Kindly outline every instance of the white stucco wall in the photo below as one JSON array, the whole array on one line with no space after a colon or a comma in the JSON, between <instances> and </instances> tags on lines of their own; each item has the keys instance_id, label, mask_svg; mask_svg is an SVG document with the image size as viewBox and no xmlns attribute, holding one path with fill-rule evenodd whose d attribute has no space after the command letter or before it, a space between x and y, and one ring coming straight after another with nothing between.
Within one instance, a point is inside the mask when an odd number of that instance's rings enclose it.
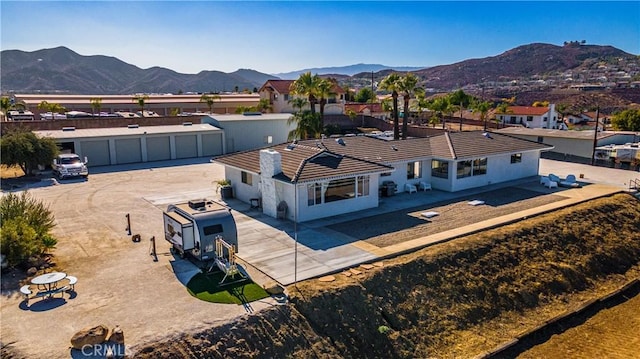
<instances>
[{"instance_id":1,"label":"white stucco wall","mask_svg":"<svg viewBox=\"0 0 640 359\"><path fill-rule=\"evenodd\" d=\"M449 174L452 182L451 191L458 191L507 181L534 176L538 175L539 167L539 151L534 151L530 152L523 152L521 162L511 164L511 154L504 154L487 158L487 173L482 175L471 176L458 179L456 174L457 161L452 169L450 166Z\"/></svg>"},{"instance_id":2,"label":"white stucco wall","mask_svg":"<svg viewBox=\"0 0 640 359\"><path fill-rule=\"evenodd\" d=\"M291 116L287 114L265 114L258 116L245 116L239 115L206 117L202 120L208 123L212 123L217 127L223 128L225 141L225 153L254 149L287 142L289 132L295 128L295 123L287 124L287 120Z\"/></svg>"}]
</instances>

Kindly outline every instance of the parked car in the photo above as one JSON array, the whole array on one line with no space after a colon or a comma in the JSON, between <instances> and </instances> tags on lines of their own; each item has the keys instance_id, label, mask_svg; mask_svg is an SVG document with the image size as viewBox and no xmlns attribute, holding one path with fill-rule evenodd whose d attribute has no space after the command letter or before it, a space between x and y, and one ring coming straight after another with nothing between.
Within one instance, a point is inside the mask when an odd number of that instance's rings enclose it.
<instances>
[{"instance_id":1,"label":"parked car","mask_svg":"<svg viewBox=\"0 0 640 359\"><path fill-rule=\"evenodd\" d=\"M67 153L58 155L56 159L54 159L52 169L53 169L53 173L57 178L62 179L69 177L75 177L79 176L87 178L89 174L88 169L86 165L88 161L86 157L85 157L83 162L78 155L73 153Z\"/></svg>"}]
</instances>

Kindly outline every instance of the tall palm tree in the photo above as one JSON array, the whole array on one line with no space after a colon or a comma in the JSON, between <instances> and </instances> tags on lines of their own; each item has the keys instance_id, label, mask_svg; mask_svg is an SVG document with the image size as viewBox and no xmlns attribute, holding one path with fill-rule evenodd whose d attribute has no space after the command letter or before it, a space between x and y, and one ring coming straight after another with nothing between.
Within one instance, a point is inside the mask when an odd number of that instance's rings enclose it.
<instances>
[{"instance_id":1,"label":"tall palm tree","mask_svg":"<svg viewBox=\"0 0 640 359\"><path fill-rule=\"evenodd\" d=\"M200 102L205 103L207 104L209 111L209 113L212 113L212 109L215 102L215 100L217 100L221 98L220 96L216 94L212 95L208 94L203 94L200 99Z\"/></svg>"},{"instance_id":2,"label":"tall palm tree","mask_svg":"<svg viewBox=\"0 0 640 359\"><path fill-rule=\"evenodd\" d=\"M404 116L403 114L402 135L402 139L406 139L408 130L409 104L411 97L416 93L421 92L421 88L417 86L418 78L414 74L408 73L404 77L400 78L398 85L398 90L402 93L404 105L403 108Z\"/></svg>"},{"instance_id":3,"label":"tall palm tree","mask_svg":"<svg viewBox=\"0 0 640 359\"><path fill-rule=\"evenodd\" d=\"M142 117L145 117L144 112L144 107L147 99L148 101L149 97L150 96L144 95L138 95L134 97L133 97L132 101L135 102L140 106L141 110Z\"/></svg>"},{"instance_id":4,"label":"tall palm tree","mask_svg":"<svg viewBox=\"0 0 640 359\"><path fill-rule=\"evenodd\" d=\"M91 98L90 100L90 104L93 112L92 113L95 117L95 113L98 112L99 115L100 113L102 102L102 98Z\"/></svg>"},{"instance_id":5,"label":"tall palm tree","mask_svg":"<svg viewBox=\"0 0 640 359\"><path fill-rule=\"evenodd\" d=\"M291 104L293 108L299 110L295 112L302 112L302 109L308 104L308 100L306 98L298 97L292 97L287 103Z\"/></svg>"},{"instance_id":6,"label":"tall palm tree","mask_svg":"<svg viewBox=\"0 0 640 359\"><path fill-rule=\"evenodd\" d=\"M322 124L322 128L324 128L324 109L327 102L328 98L335 95L335 93L333 90L334 82L328 79L321 79L317 86L317 94L319 98L320 116Z\"/></svg>"},{"instance_id":7,"label":"tall palm tree","mask_svg":"<svg viewBox=\"0 0 640 359\"><path fill-rule=\"evenodd\" d=\"M483 123L484 129L486 132L487 128L487 116L489 111L492 107L491 103L487 101L477 101L472 104L472 107L474 111L479 113L480 115L480 119Z\"/></svg>"},{"instance_id":8,"label":"tall palm tree","mask_svg":"<svg viewBox=\"0 0 640 359\"><path fill-rule=\"evenodd\" d=\"M4 97L4 96L0 98L0 108L3 114L4 119L5 121L8 117L8 111L13 107L11 101L9 97Z\"/></svg>"},{"instance_id":9,"label":"tall palm tree","mask_svg":"<svg viewBox=\"0 0 640 359\"><path fill-rule=\"evenodd\" d=\"M502 102L496 106L496 113L499 114L507 114L513 112L508 108L510 107L510 103L506 102ZM497 127L499 127L499 121L496 116Z\"/></svg>"},{"instance_id":10,"label":"tall palm tree","mask_svg":"<svg viewBox=\"0 0 640 359\"><path fill-rule=\"evenodd\" d=\"M310 71L300 75L300 77L291 84L290 88L290 92L295 95L306 96L308 99L311 109L311 113L315 114L315 106L317 102L318 96L318 88L321 78L317 74L312 76Z\"/></svg>"},{"instance_id":11,"label":"tall palm tree","mask_svg":"<svg viewBox=\"0 0 640 359\"><path fill-rule=\"evenodd\" d=\"M392 73L383 79L379 85L381 89L391 92L393 101L393 107L394 131L394 140L399 140L399 129L398 106L398 93L400 80L400 76L396 73Z\"/></svg>"},{"instance_id":12,"label":"tall palm tree","mask_svg":"<svg viewBox=\"0 0 640 359\"><path fill-rule=\"evenodd\" d=\"M322 122L319 114L310 112L309 110L305 110L296 113L288 119L287 123L290 125L296 122L296 128L288 133L289 140L300 139L319 138L322 132Z\"/></svg>"}]
</instances>

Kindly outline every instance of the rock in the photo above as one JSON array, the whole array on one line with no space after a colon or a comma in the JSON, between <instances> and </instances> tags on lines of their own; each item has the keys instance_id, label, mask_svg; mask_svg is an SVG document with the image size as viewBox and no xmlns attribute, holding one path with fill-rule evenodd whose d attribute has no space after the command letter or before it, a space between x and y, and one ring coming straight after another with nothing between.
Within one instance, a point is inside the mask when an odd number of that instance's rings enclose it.
<instances>
[{"instance_id":1,"label":"rock","mask_svg":"<svg viewBox=\"0 0 640 359\"><path fill-rule=\"evenodd\" d=\"M118 326L117 326L111 331L111 335L105 340L111 342L112 342L116 344L124 344L124 337L123 330Z\"/></svg>"},{"instance_id":2,"label":"rock","mask_svg":"<svg viewBox=\"0 0 640 359\"><path fill-rule=\"evenodd\" d=\"M265 291L271 295L276 295L284 293L284 288L274 282L269 282L264 285L264 287Z\"/></svg>"},{"instance_id":3,"label":"rock","mask_svg":"<svg viewBox=\"0 0 640 359\"><path fill-rule=\"evenodd\" d=\"M32 276L36 274L38 270L37 269L36 267L32 267L27 270L27 274L28 276Z\"/></svg>"},{"instance_id":4,"label":"rock","mask_svg":"<svg viewBox=\"0 0 640 359\"><path fill-rule=\"evenodd\" d=\"M77 332L71 339L72 348L80 350L86 346L91 346L105 342L106 337L109 333L108 327L102 324L94 327L86 327Z\"/></svg>"}]
</instances>

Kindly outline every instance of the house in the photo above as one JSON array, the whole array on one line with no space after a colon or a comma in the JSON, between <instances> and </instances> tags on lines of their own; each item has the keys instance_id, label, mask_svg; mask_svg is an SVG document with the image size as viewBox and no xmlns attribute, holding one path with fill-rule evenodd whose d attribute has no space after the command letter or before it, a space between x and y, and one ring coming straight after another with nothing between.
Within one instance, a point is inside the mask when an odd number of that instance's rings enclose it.
<instances>
[{"instance_id":1,"label":"house","mask_svg":"<svg viewBox=\"0 0 640 359\"><path fill-rule=\"evenodd\" d=\"M259 89L260 99L268 99L272 107L272 112L279 113L295 113L297 110L288 102L295 96L290 93L290 86L293 84L294 80L267 80L263 86ZM336 95L329 98L324 108L324 114L344 114L344 97L345 93L343 89L335 83L331 91ZM316 106L316 111L319 111L319 103Z\"/></svg>"},{"instance_id":2,"label":"house","mask_svg":"<svg viewBox=\"0 0 640 359\"><path fill-rule=\"evenodd\" d=\"M391 141L365 136L356 136L285 143L258 150L247 151L215 157L213 161L225 165L225 178L232 182L236 198L249 204L252 199L261 199L264 214L276 217L278 204L285 201L288 209L286 218L300 222L377 207L382 183L388 181L393 181L401 192L407 184L418 185L421 181L430 184L433 189L453 192L538 175L540 152L551 150L551 146L496 133L474 131L468 132L445 133L427 138L412 138L400 141Z\"/></svg>"},{"instance_id":3,"label":"house","mask_svg":"<svg viewBox=\"0 0 640 359\"><path fill-rule=\"evenodd\" d=\"M538 128L557 129L561 127L564 123L555 109L555 105L550 103L549 107L517 106L509 106L506 113L495 114L497 118L503 125L521 125L528 128Z\"/></svg>"}]
</instances>

